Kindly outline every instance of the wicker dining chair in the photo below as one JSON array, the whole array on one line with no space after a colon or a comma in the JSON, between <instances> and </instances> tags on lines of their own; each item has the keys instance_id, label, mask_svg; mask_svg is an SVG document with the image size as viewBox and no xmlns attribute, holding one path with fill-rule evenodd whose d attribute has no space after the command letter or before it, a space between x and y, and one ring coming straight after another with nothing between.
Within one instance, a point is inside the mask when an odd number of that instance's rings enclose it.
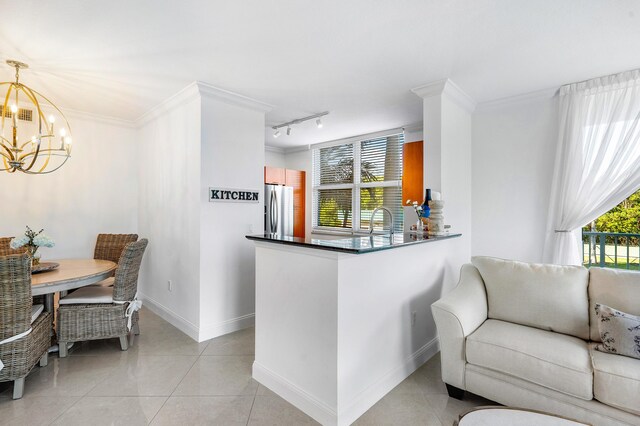
<instances>
[{"instance_id":1,"label":"wicker dining chair","mask_svg":"<svg viewBox=\"0 0 640 426\"><path fill-rule=\"evenodd\" d=\"M137 234L98 234L94 252L94 259L109 260L118 263L123 250L128 243L135 242L139 239Z\"/></svg>"},{"instance_id":2,"label":"wicker dining chair","mask_svg":"<svg viewBox=\"0 0 640 426\"><path fill-rule=\"evenodd\" d=\"M80 341L95 340L119 337L122 350L128 350L128 334L132 329L135 334L139 334L138 322L139 318L137 310L140 302L136 300L138 277L143 255L148 243L147 239L129 243L125 247L118 261L113 287L91 286L84 287L60 299L57 319L58 329L59 357L67 357L67 343Z\"/></svg>"},{"instance_id":3,"label":"wicker dining chair","mask_svg":"<svg viewBox=\"0 0 640 426\"><path fill-rule=\"evenodd\" d=\"M5 256L17 254L21 254L26 252L26 247L21 247L17 249L12 249L10 246L10 242L14 237L0 237L0 256ZM33 305L40 304L44 304L44 296L33 296Z\"/></svg>"},{"instance_id":4,"label":"wicker dining chair","mask_svg":"<svg viewBox=\"0 0 640 426\"><path fill-rule=\"evenodd\" d=\"M0 237L0 256L4 256L16 254L21 254L25 252L26 248L22 247L17 249L12 249L10 246L10 241L14 238L12 237Z\"/></svg>"},{"instance_id":5,"label":"wicker dining chair","mask_svg":"<svg viewBox=\"0 0 640 426\"><path fill-rule=\"evenodd\" d=\"M34 312L32 304L31 289L31 261L27 254L0 256L0 359L4 365L0 372L0 382L14 381L13 399L20 399L23 393L25 378L39 360L41 366L46 366L48 361L48 350L51 342L50 333L52 329L52 313L42 311L42 305ZM24 333L24 336L9 342L1 343Z\"/></svg>"},{"instance_id":6,"label":"wicker dining chair","mask_svg":"<svg viewBox=\"0 0 640 426\"><path fill-rule=\"evenodd\" d=\"M94 251L94 259L107 260L117 263L126 245L131 242L135 242L139 239L137 234L98 234ZM92 285L96 286L113 286L114 280L114 273L110 277L95 284Z\"/></svg>"}]
</instances>

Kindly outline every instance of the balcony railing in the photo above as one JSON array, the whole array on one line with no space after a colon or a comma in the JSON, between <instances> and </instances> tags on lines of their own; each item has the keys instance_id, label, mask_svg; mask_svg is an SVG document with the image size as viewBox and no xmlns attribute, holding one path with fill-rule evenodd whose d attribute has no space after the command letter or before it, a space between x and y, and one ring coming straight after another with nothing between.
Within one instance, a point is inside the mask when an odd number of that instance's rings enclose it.
<instances>
[{"instance_id":1,"label":"balcony railing","mask_svg":"<svg viewBox=\"0 0 640 426\"><path fill-rule=\"evenodd\" d=\"M640 234L599 232L591 232L583 231L582 236L584 257L583 263L585 267L596 266L625 269L640 270Z\"/></svg>"}]
</instances>

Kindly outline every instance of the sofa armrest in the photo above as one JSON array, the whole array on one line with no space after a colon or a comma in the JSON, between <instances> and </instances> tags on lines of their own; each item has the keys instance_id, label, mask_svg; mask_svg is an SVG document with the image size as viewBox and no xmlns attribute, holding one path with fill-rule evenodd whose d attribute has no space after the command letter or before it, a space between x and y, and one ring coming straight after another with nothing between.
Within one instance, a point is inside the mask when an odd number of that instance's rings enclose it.
<instances>
[{"instance_id":1,"label":"sofa armrest","mask_svg":"<svg viewBox=\"0 0 640 426\"><path fill-rule=\"evenodd\" d=\"M438 333L441 354L442 378L444 382L461 389L465 389L465 367L466 363L465 350L465 338L475 331L487 318L487 298L484 283L478 270L472 264L466 264L461 267L460 280L456 288L441 299L435 302L431 307Z\"/></svg>"}]
</instances>

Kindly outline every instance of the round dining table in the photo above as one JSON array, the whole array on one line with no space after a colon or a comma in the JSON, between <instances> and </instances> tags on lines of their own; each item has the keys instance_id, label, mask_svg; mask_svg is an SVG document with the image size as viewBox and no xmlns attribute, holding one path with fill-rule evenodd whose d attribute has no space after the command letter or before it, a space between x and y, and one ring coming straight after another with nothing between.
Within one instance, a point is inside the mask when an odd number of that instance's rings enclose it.
<instances>
[{"instance_id":1,"label":"round dining table","mask_svg":"<svg viewBox=\"0 0 640 426\"><path fill-rule=\"evenodd\" d=\"M91 259L64 259L51 261L60 265L56 269L32 274L32 296L45 295L45 310L49 312L53 312L54 306L54 294L57 292L62 292L96 283L110 277L116 268L116 263L107 260Z\"/></svg>"}]
</instances>

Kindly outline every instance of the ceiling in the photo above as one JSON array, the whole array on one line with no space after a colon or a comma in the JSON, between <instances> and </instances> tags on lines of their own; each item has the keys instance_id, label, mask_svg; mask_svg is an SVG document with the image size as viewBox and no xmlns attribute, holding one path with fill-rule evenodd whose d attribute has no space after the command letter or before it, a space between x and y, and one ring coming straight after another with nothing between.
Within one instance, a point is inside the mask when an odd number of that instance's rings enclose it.
<instances>
[{"instance_id":1,"label":"ceiling","mask_svg":"<svg viewBox=\"0 0 640 426\"><path fill-rule=\"evenodd\" d=\"M324 111L330 111L323 129L316 129L313 121L294 127L292 135L273 138L271 129L264 129L268 146L291 147L387 129L421 121L421 101L410 88L449 77L479 103L640 67L640 1L552 0L397 0L391 1L357 0L313 1L287 0L202 1L135 0L85 1L77 0L4 0L2 5L3 23L0 29L0 59L18 59L31 65L21 79L50 98L61 107L129 120L134 120L196 79L274 105L266 119L269 126ZM12 80L12 70L0 64L0 79Z\"/></svg>"}]
</instances>

